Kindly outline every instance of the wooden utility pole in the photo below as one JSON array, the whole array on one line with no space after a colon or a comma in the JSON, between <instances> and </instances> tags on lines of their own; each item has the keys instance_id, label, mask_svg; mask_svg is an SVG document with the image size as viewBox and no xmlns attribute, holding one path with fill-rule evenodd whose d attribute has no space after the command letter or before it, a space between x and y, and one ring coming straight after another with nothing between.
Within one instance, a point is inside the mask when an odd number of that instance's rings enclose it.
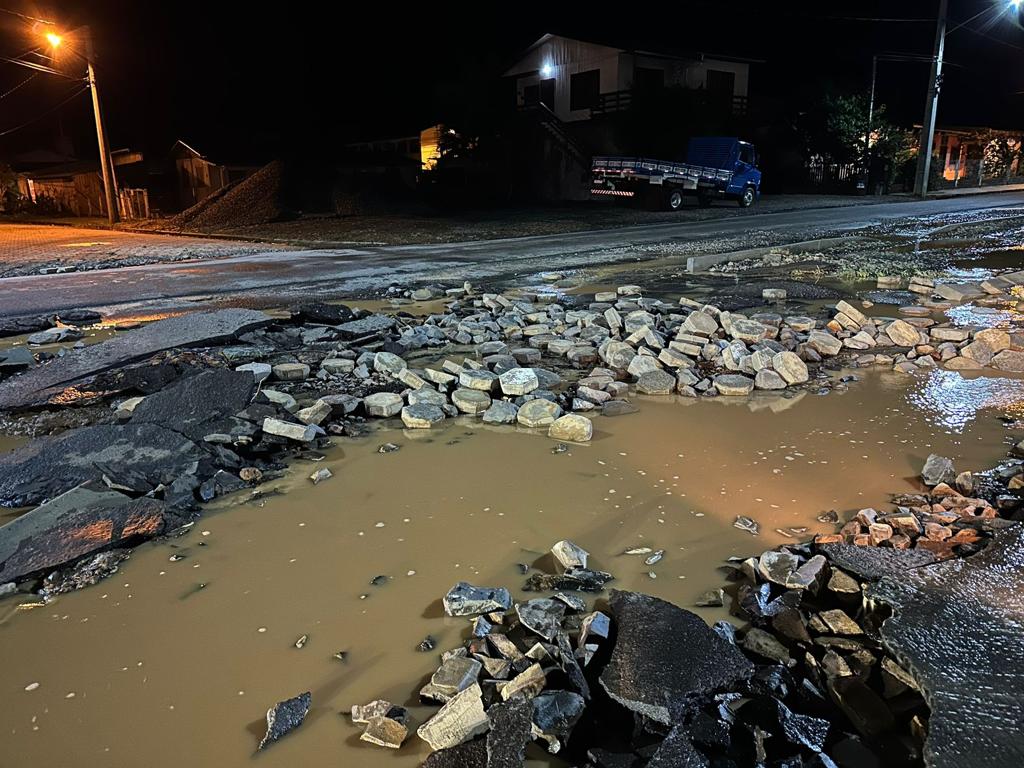
<instances>
[{"instance_id":1,"label":"wooden utility pole","mask_svg":"<svg viewBox=\"0 0 1024 768\"><path fill-rule=\"evenodd\" d=\"M115 224L119 219L112 164L107 141L105 127L103 122L101 105L94 65L94 53L90 28L83 28L85 39L88 85L91 91L96 127L108 221L111 224Z\"/></svg>"},{"instance_id":2,"label":"wooden utility pole","mask_svg":"<svg viewBox=\"0 0 1024 768\"><path fill-rule=\"evenodd\" d=\"M925 113L920 138L915 183L915 194L922 197L927 195L939 93L941 87L943 60L948 8L948 0L940 0L935 42L930 74L929 86L925 104Z\"/></svg>"}]
</instances>

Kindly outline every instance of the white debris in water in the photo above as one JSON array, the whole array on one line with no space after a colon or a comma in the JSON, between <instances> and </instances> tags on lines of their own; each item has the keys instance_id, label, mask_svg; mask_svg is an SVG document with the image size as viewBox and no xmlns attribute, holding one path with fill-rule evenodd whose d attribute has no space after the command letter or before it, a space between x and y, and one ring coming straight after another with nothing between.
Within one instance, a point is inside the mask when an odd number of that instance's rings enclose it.
<instances>
[{"instance_id":1,"label":"white debris in water","mask_svg":"<svg viewBox=\"0 0 1024 768\"><path fill-rule=\"evenodd\" d=\"M75 692L69 692L65 695L65 699L71 699L75 698L76 694Z\"/></svg>"},{"instance_id":2,"label":"white debris in water","mask_svg":"<svg viewBox=\"0 0 1024 768\"><path fill-rule=\"evenodd\" d=\"M266 627L261 627L257 629L258 634L259 633L264 633L268 630L267 629Z\"/></svg>"},{"instance_id":3,"label":"white debris in water","mask_svg":"<svg viewBox=\"0 0 1024 768\"><path fill-rule=\"evenodd\" d=\"M37 682L32 682L26 686L24 690L28 692L34 691L39 688L40 684Z\"/></svg>"},{"instance_id":4,"label":"white debris in water","mask_svg":"<svg viewBox=\"0 0 1024 768\"><path fill-rule=\"evenodd\" d=\"M413 570L409 570L406 575L410 577L415 575L417 571Z\"/></svg>"},{"instance_id":5,"label":"white debris in water","mask_svg":"<svg viewBox=\"0 0 1024 768\"><path fill-rule=\"evenodd\" d=\"M375 525L376 528L381 528L385 527L385 523L383 522L377 522Z\"/></svg>"}]
</instances>

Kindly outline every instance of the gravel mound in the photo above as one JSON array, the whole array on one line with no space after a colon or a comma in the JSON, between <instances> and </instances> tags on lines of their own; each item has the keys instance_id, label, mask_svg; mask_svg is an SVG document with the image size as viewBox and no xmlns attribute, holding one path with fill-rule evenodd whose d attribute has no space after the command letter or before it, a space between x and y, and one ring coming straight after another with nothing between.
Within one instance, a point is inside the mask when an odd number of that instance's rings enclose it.
<instances>
[{"instance_id":1,"label":"gravel mound","mask_svg":"<svg viewBox=\"0 0 1024 768\"><path fill-rule=\"evenodd\" d=\"M286 200L284 164L280 161L273 161L214 198L210 198L183 212L172 219L172 225L181 229L193 231L218 232L237 228L260 225L289 218L293 215Z\"/></svg>"}]
</instances>

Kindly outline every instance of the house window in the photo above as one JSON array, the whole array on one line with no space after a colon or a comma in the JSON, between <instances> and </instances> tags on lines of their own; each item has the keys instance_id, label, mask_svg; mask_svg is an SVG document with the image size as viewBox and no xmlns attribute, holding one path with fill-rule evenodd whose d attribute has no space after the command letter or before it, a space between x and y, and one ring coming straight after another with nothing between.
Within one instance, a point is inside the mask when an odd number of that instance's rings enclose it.
<instances>
[{"instance_id":1,"label":"house window","mask_svg":"<svg viewBox=\"0 0 1024 768\"><path fill-rule=\"evenodd\" d=\"M735 73L733 72L709 69L707 72L706 84L707 90L717 93L732 96L735 92Z\"/></svg>"},{"instance_id":2,"label":"house window","mask_svg":"<svg viewBox=\"0 0 1024 768\"><path fill-rule=\"evenodd\" d=\"M570 110L579 110L591 108L597 105L600 94L600 70L596 69L575 74L570 77Z\"/></svg>"}]
</instances>

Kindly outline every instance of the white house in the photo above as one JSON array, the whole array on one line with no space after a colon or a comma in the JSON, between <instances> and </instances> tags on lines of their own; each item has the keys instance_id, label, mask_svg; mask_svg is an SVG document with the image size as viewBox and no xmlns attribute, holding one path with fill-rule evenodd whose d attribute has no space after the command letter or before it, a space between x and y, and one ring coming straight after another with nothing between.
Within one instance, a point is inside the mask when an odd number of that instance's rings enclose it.
<instances>
[{"instance_id":1,"label":"white house","mask_svg":"<svg viewBox=\"0 0 1024 768\"><path fill-rule=\"evenodd\" d=\"M727 56L715 56L698 53L683 55L621 48L546 33L525 51L515 65L505 71L505 77L514 79L517 105L545 104L563 121L587 120L596 115L629 108L634 92L673 86L708 90L730 101L734 112L742 113L746 108L750 60Z\"/></svg>"}]
</instances>

